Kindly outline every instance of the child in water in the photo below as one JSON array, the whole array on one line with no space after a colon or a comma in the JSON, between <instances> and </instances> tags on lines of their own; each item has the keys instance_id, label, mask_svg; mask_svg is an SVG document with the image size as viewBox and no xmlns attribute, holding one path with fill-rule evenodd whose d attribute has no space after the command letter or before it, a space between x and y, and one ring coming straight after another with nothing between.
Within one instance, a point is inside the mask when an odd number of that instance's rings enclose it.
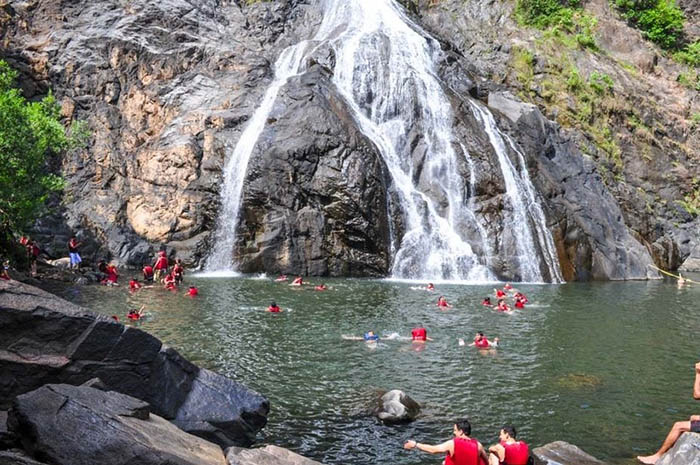
<instances>
[{"instance_id":1,"label":"child in water","mask_svg":"<svg viewBox=\"0 0 700 465\"><path fill-rule=\"evenodd\" d=\"M441 308L452 308L452 307L446 300L444 296L440 296L437 302L437 306Z\"/></svg>"},{"instance_id":2,"label":"child in water","mask_svg":"<svg viewBox=\"0 0 700 465\"><path fill-rule=\"evenodd\" d=\"M145 305L138 310L134 310L136 309L129 310L129 314L128 312L127 317L129 320L136 321L141 320L144 316L144 311Z\"/></svg>"},{"instance_id":3,"label":"child in water","mask_svg":"<svg viewBox=\"0 0 700 465\"><path fill-rule=\"evenodd\" d=\"M277 305L275 301L271 301L270 305L267 310L268 312L275 313L279 313L281 312L281 308Z\"/></svg>"},{"instance_id":4,"label":"child in water","mask_svg":"<svg viewBox=\"0 0 700 465\"><path fill-rule=\"evenodd\" d=\"M194 286L189 286L189 288L187 294L188 296L193 297L194 297L198 295L198 289Z\"/></svg>"}]
</instances>

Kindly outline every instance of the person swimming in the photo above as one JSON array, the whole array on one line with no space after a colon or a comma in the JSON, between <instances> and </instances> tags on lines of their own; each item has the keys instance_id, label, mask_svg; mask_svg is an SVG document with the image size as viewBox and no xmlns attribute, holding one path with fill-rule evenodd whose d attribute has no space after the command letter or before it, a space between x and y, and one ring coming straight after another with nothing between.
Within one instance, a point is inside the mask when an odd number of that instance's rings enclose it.
<instances>
[{"instance_id":1,"label":"person swimming","mask_svg":"<svg viewBox=\"0 0 700 465\"><path fill-rule=\"evenodd\" d=\"M427 287L425 288L429 291L433 291L435 288L433 284L434 283L428 283Z\"/></svg>"},{"instance_id":2,"label":"person swimming","mask_svg":"<svg viewBox=\"0 0 700 465\"><path fill-rule=\"evenodd\" d=\"M411 332L411 338L414 343L424 343L427 341L432 341L432 339L427 336L427 330L423 327L415 327Z\"/></svg>"},{"instance_id":3,"label":"person swimming","mask_svg":"<svg viewBox=\"0 0 700 465\"><path fill-rule=\"evenodd\" d=\"M142 288L141 282L140 284L137 278L132 278L129 283L130 292L131 291L135 291L141 288Z\"/></svg>"},{"instance_id":4,"label":"person swimming","mask_svg":"<svg viewBox=\"0 0 700 465\"><path fill-rule=\"evenodd\" d=\"M138 310L132 309L128 311L127 318L130 320L135 321L143 319L144 315L144 313L145 305Z\"/></svg>"},{"instance_id":5,"label":"person swimming","mask_svg":"<svg viewBox=\"0 0 700 465\"><path fill-rule=\"evenodd\" d=\"M187 293L188 296L193 297L198 295L198 288L194 286L189 286Z\"/></svg>"},{"instance_id":6,"label":"person swimming","mask_svg":"<svg viewBox=\"0 0 700 465\"><path fill-rule=\"evenodd\" d=\"M511 309L507 304L505 301L505 299L499 299L498 304L497 302L496 310L502 312L507 312L511 310Z\"/></svg>"},{"instance_id":7,"label":"person swimming","mask_svg":"<svg viewBox=\"0 0 700 465\"><path fill-rule=\"evenodd\" d=\"M514 307L518 309L524 309L525 307L525 303L521 298L517 297L515 299Z\"/></svg>"},{"instance_id":8,"label":"person swimming","mask_svg":"<svg viewBox=\"0 0 700 465\"><path fill-rule=\"evenodd\" d=\"M490 297L485 297L482 301L482 306L486 306L490 307L493 305L491 301Z\"/></svg>"},{"instance_id":9,"label":"person swimming","mask_svg":"<svg viewBox=\"0 0 700 465\"><path fill-rule=\"evenodd\" d=\"M292 283L289 285L294 286L301 286L304 284L301 276L298 276L298 277L294 279Z\"/></svg>"},{"instance_id":10,"label":"person swimming","mask_svg":"<svg viewBox=\"0 0 700 465\"><path fill-rule=\"evenodd\" d=\"M499 338L495 337L493 341L490 341L485 337L483 332L477 332L472 343L468 346L474 346L480 349L484 349L493 347L497 347L499 342ZM459 344L462 345L464 344Z\"/></svg>"},{"instance_id":11,"label":"person swimming","mask_svg":"<svg viewBox=\"0 0 700 465\"><path fill-rule=\"evenodd\" d=\"M513 289L512 285L508 283L506 283L503 288L506 291Z\"/></svg>"},{"instance_id":12,"label":"person swimming","mask_svg":"<svg viewBox=\"0 0 700 465\"><path fill-rule=\"evenodd\" d=\"M287 275L280 275L279 277L274 280L277 282L286 282L288 279Z\"/></svg>"},{"instance_id":13,"label":"person swimming","mask_svg":"<svg viewBox=\"0 0 700 465\"><path fill-rule=\"evenodd\" d=\"M176 290L177 287L176 284L174 275L172 273L168 273L163 279L162 281L166 290Z\"/></svg>"},{"instance_id":14,"label":"person swimming","mask_svg":"<svg viewBox=\"0 0 700 465\"><path fill-rule=\"evenodd\" d=\"M279 313L281 312L281 308L277 305L275 301L271 301L270 305L267 310L268 312L275 313Z\"/></svg>"},{"instance_id":15,"label":"person swimming","mask_svg":"<svg viewBox=\"0 0 700 465\"><path fill-rule=\"evenodd\" d=\"M322 284L315 286L315 290L320 291L324 291L328 289L328 287L324 284L326 283L322 283Z\"/></svg>"},{"instance_id":16,"label":"person swimming","mask_svg":"<svg viewBox=\"0 0 700 465\"><path fill-rule=\"evenodd\" d=\"M452 307L446 300L444 296L440 296L437 302L437 306L441 308L452 308Z\"/></svg>"},{"instance_id":17,"label":"person swimming","mask_svg":"<svg viewBox=\"0 0 700 465\"><path fill-rule=\"evenodd\" d=\"M499 289L494 289L496 296L499 299L505 298L506 294L503 290Z\"/></svg>"},{"instance_id":18,"label":"person swimming","mask_svg":"<svg viewBox=\"0 0 700 465\"><path fill-rule=\"evenodd\" d=\"M367 343L375 343L379 341L379 336L377 335L372 331L369 331L363 335L363 340Z\"/></svg>"},{"instance_id":19,"label":"person swimming","mask_svg":"<svg viewBox=\"0 0 700 465\"><path fill-rule=\"evenodd\" d=\"M526 296L520 292L516 292L513 297L517 300L518 299L522 300L524 304L527 304L529 302Z\"/></svg>"}]
</instances>

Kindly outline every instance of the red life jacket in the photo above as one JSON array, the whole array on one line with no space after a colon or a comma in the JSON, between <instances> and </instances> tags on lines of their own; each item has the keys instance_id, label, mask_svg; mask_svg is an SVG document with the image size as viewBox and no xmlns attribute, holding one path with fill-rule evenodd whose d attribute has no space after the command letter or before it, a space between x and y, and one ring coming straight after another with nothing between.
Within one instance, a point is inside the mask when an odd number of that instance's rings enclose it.
<instances>
[{"instance_id":1,"label":"red life jacket","mask_svg":"<svg viewBox=\"0 0 700 465\"><path fill-rule=\"evenodd\" d=\"M505 456L502 465L526 465L529 457L529 448L527 444L521 440L514 443L508 444L501 440L501 444L505 450Z\"/></svg>"},{"instance_id":2,"label":"red life jacket","mask_svg":"<svg viewBox=\"0 0 700 465\"><path fill-rule=\"evenodd\" d=\"M496 293L498 298L501 298L506 296L505 292L499 289Z\"/></svg>"},{"instance_id":3,"label":"red life jacket","mask_svg":"<svg viewBox=\"0 0 700 465\"><path fill-rule=\"evenodd\" d=\"M129 281L130 289L134 290L140 288L140 285L134 280Z\"/></svg>"},{"instance_id":4,"label":"red life jacket","mask_svg":"<svg viewBox=\"0 0 700 465\"><path fill-rule=\"evenodd\" d=\"M476 339L474 342L476 347L481 348L488 348L489 346L489 342L486 337L484 337L477 341Z\"/></svg>"},{"instance_id":5,"label":"red life jacket","mask_svg":"<svg viewBox=\"0 0 700 465\"><path fill-rule=\"evenodd\" d=\"M448 307L449 304L448 303L446 300L439 300L438 302L438 306L443 307Z\"/></svg>"},{"instance_id":6,"label":"red life jacket","mask_svg":"<svg viewBox=\"0 0 700 465\"><path fill-rule=\"evenodd\" d=\"M416 341L426 341L427 339L427 332L425 328L416 328L412 330L412 339Z\"/></svg>"},{"instance_id":7,"label":"red life jacket","mask_svg":"<svg viewBox=\"0 0 700 465\"><path fill-rule=\"evenodd\" d=\"M193 296L199 295L198 294L198 289L196 288L190 288L188 291L188 295Z\"/></svg>"},{"instance_id":8,"label":"red life jacket","mask_svg":"<svg viewBox=\"0 0 700 465\"><path fill-rule=\"evenodd\" d=\"M167 269L168 267L168 261L167 257L163 256L160 256L157 260L155 265L155 269L160 270Z\"/></svg>"},{"instance_id":9,"label":"red life jacket","mask_svg":"<svg viewBox=\"0 0 700 465\"><path fill-rule=\"evenodd\" d=\"M519 309L523 309L524 307L524 303L520 300L519 300L515 302L515 307Z\"/></svg>"},{"instance_id":10,"label":"red life jacket","mask_svg":"<svg viewBox=\"0 0 700 465\"><path fill-rule=\"evenodd\" d=\"M277 313L281 311L280 307L278 306L269 306L268 309L269 312Z\"/></svg>"},{"instance_id":11,"label":"red life jacket","mask_svg":"<svg viewBox=\"0 0 700 465\"><path fill-rule=\"evenodd\" d=\"M145 266L144 265L143 272L144 276L149 277L153 275L153 268L149 265Z\"/></svg>"},{"instance_id":12,"label":"red life jacket","mask_svg":"<svg viewBox=\"0 0 700 465\"><path fill-rule=\"evenodd\" d=\"M447 465L478 465L479 459L478 441L475 439L467 439L455 437L453 440L454 442L454 452L452 456L448 453L443 464Z\"/></svg>"}]
</instances>

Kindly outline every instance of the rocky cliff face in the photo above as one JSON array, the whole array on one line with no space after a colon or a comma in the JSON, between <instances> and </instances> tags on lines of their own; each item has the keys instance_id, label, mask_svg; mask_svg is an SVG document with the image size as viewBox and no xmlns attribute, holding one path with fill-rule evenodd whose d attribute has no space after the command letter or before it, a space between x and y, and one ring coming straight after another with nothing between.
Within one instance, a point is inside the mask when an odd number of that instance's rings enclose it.
<instances>
[{"instance_id":1,"label":"rocky cliff face","mask_svg":"<svg viewBox=\"0 0 700 465\"><path fill-rule=\"evenodd\" d=\"M69 185L57 216L43 223L44 240L58 256L71 230L82 230L94 240L90 252L138 266L162 246L196 265L206 253L216 218L222 165L272 77L272 64L282 48L312 36L323 15L316 1L289 0L248 5L218 0L147 2L132 1L60 2L10 1L3 9L3 56L22 71L22 87L29 98L52 89L61 102L66 119L87 119L94 135L88 150L66 155L62 167ZM483 173L474 191L476 210L486 218L500 218L504 184L492 175L493 158L463 99L475 95L494 109L501 125L519 143L543 205L566 279L621 279L645 277L651 258L662 267L676 268L700 246L696 218L678 203L694 188L700 139L690 128L690 116L699 110L697 93L673 83L670 65L639 39L631 45L619 35L633 32L614 19L601 20L596 32L607 54L572 50L570 58L585 76L600 69L614 78L614 93L604 104L614 107L605 115L613 136L600 138L587 132L589 126L566 123L579 102L541 95L562 71L538 33L518 27L513 20L511 2L439 1L404 2L420 24L441 41L447 55L439 71L453 102L457 129ZM401 220L391 206L391 186L378 150L361 132L327 75L332 57L314 57L304 74L291 80L282 89L248 167L236 252L242 271L290 272L323 275L385 275L391 264L391 232L401 231ZM535 56L523 71L515 61L525 49ZM617 144L618 161L599 148L605 141ZM594 0L586 7L612 17L605 3ZM514 277L503 259L501 275Z\"/></svg>"}]
</instances>

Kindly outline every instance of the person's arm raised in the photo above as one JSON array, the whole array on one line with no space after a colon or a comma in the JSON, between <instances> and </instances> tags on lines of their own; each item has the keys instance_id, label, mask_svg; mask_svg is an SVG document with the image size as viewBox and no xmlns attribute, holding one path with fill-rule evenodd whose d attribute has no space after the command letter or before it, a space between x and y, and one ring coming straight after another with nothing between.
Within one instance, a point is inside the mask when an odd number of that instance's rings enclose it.
<instances>
[{"instance_id":1,"label":"person's arm raised","mask_svg":"<svg viewBox=\"0 0 700 465\"><path fill-rule=\"evenodd\" d=\"M418 443L412 440L408 440L404 445L404 449L411 449L416 448L422 451L427 452L433 454L448 453L452 456L454 452L454 441L450 440L438 445L433 445Z\"/></svg>"}]
</instances>

